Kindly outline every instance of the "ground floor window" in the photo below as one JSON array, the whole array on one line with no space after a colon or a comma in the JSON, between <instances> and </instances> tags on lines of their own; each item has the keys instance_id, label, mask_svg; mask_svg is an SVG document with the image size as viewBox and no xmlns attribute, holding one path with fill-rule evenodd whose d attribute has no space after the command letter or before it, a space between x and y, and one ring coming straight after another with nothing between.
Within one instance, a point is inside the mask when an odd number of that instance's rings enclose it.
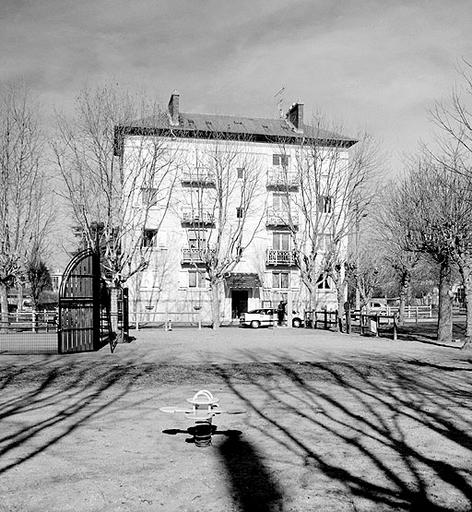
<instances>
[{"instance_id":1,"label":"ground floor window","mask_svg":"<svg viewBox=\"0 0 472 512\"><path fill-rule=\"evenodd\" d=\"M272 275L272 287L275 288L288 288L289 286L289 273L287 272L273 272Z\"/></svg>"}]
</instances>

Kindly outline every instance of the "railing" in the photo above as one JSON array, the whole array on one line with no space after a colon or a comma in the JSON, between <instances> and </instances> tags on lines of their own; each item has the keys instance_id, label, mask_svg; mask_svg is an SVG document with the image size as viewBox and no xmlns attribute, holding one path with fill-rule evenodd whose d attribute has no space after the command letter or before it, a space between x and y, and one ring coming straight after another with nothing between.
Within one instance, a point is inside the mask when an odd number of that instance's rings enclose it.
<instances>
[{"instance_id":1,"label":"railing","mask_svg":"<svg viewBox=\"0 0 472 512\"><path fill-rule=\"evenodd\" d=\"M198 167L190 171L183 171L181 178L181 182L185 184L196 185L210 186L215 185L215 173L211 169L207 168Z\"/></svg>"},{"instance_id":2,"label":"railing","mask_svg":"<svg viewBox=\"0 0 472 512\"><path fill-rule=\"evenodd\" d=\"M272 169L268 171L267 182L267 187L280 188L297 188L299 185L299 178L296 172L290 171L286 171L278 169Z\"/></svg>"},{"instance_id":3,"label":"railing","mask_svg":"<svg viewBox=\"0 0 472 512\"><path fill-rule=\"evenodd\" d=\"M182 263L204 263L204 256L207 250L203 248L183 248L182 251Z\"/></svg>"},{"instance_id":4,"label":"railing","mask_svg":"<svg viewBox=\"0 0 472 512\"><path fill-rule=\"evenodd\" d=\"M405 318L432 318L433 314L432 313L432 305L427 305L425 306L405 306Z\"/></svg>"},{"instance_id":5,"label":"railing","mask_svg":"<svg viewBox=\"0 0 472 512\"><path fill-rule=\"evenodd\" d=\"M266 225L269 226L298 226L298 212L290 212L286 210L280 210L272 208L269 208L267 212Z\"/></svg>"},{"instance_id":6,"label":"railing","mask_svg":"<svg viewBox=\"0 0 472 512\"><path fill-rule=\"evenodd\" d=\"M294 251L290 250L285 250L267 249L266 254L266 265L278 265L291 266L295 265L295 258Z\"/></svg>"},{"instance_id":7,"label":"railing","mask_svg":"<svg viewBox=\"0 0 472 512\"><path fill-rule=\"evenodd\" d=\"M182 223L189 223L214 224L215 220L215 217L213 212L209 210L203 210L196 208L184 208L182 212Z\"/></svg>"},{"instance_id":8,"label":"railing","mask_svg":"<svg viewBox=\"0 0 472 512\"><path fill-rule=\"evenodd\" d=\"M2 321L2 317L0 317L0 332L4 331L9 332L27 331L36 332L53 332L57 330L57 313L54 311L40 311L36 312L23 312L9 313L7 316L8 319L6 323Z\"/></svg>"}]
</instances>

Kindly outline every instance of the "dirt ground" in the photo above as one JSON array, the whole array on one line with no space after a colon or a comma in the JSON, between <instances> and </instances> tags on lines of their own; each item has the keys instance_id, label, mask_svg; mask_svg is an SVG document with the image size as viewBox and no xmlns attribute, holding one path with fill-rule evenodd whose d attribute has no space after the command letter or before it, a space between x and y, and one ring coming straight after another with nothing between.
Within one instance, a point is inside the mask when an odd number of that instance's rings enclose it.
<instances>
[{"instance_id":1,"label":"dirt ground","mask_svg":"<svg viewBox=\"0 0 472 512\"><path fill-rule=\"evenodd\" d=\"M194 329L133 331L134 342L118 345L113 355L107 347L98 352L63 356L0 355L0 511L189 511L385 511L395 510L472 511L472 353L425 342L365 338L320 331L281 329L251 331L229 327L216 332ZM185 406L185 400L200 389L207 389L220 399L222 409L245 413L218 415L211 447L198 448L187 430L193 424L181 414L164 414L158 408L167 405Z\"/></svg>"}]
</instances>

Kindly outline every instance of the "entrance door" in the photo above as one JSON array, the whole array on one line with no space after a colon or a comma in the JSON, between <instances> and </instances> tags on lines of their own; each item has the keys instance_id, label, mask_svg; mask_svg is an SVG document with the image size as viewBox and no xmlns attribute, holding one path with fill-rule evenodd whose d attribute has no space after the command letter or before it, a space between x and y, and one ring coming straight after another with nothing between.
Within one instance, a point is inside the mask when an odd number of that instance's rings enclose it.
<instances>
[{"instance_id":1,"label":"entrance door","mask_svg":"<svg viewBox=\"0 0 472 512\"><path fill-rule=\"evenodd\" d=\"M239 318L242 313L247 312L248 302L248 290L232 290L232 318Z\"/></svg>"}]
</instances>

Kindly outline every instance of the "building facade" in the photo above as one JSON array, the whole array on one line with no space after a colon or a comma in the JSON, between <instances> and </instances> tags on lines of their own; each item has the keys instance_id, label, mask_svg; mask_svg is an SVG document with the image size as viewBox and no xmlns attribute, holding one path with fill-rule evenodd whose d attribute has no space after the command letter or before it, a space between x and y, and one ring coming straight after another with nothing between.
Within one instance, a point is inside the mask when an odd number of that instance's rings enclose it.
<instances>
[{"instance_id":1,"label":"building facade","mask_svg":"<svg viewBox=\"0 0 472 512\"><path fill-rule=\"evenodd\" d=\"M143 322L161 322L210 323L212 316L212 302L218 294L220 305L220 318L223 323L235 322L242 312L262 307L275 307L280 300L286 300L290 309L301 314L311 306L300 265L304 252L312 252L313 236L307 236L308 230L316 230L317 257L320 261L316 290L318 307L337 309L336 293L329 278L323 274L322 260L333 234L334 218L344 215L336 204L336 193L329 190L329 174L334 172L340 175L348 164L349 148L357 141L325 130L315 129L303 122L303 104L295 103L284 118L272 119L181 113L179 95L173 92L166 112L119 129L115 154L125 163L134 152L137 158L146 158L146 144L152 145L158 139L166 151L161 151L162 165L156 168L166 170L166 177L126 186L123 193L135 202L133 226L142 232L141 247L146 251L148 265L128 281L131 317ZM310 177L310 162L315 146L320 155L320 184ZM219 280L216 292L213 283ZM126 164L122 171L126 177Z\"/></svg>"}]
</instances>

